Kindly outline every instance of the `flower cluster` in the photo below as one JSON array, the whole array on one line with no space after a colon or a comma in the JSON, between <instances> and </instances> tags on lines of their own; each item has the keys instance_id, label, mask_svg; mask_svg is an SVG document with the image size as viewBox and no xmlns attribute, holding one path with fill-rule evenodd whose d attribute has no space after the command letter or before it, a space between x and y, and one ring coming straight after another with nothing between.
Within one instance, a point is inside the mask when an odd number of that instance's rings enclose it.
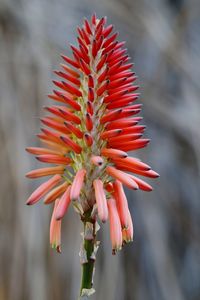
<instances>
[{"instance_id":1,"label":"flower cluster","mask_svg":"<svg viewBox=\"0 0 200 300\"><path fill-rule=\"evenodd\" d=\"M90 22L85 19L82 28L78 28L78 47L71 46L72 58L62 54L65 63L61 65L61 69L54 73L61 79L53 81L56 88L49 96L56 104L44 108L49 114L40 120L44 126L38 136L43 145L42 147L30 147L25 150L34 155L41 162L51 164L51 166L30 171L26 176L30 178L37 178L45 176L53 176L38 187L27 200L27 205L32 205L44 197L44 204L54 203L54 207L50 227L50 242L53 247L60 251L60 240L61 222L71 202L83 220L85 215L89 210L91 219L95 222L98 217L103 223L109 219L112 248L114 253L126 243L133 239L133 226L127 200L122 185L134 190L152 191L152 187L136 175L155 178L159 175L147 165L136 158L128 156L127 152L141 149L149 143L148 139L142 137L145 127L137 124L143 119L137 115L141 110L141 104L134 103L138 98L138 86L134 84L137 78L131 69L133 64L129 62L129 57L123 43L117 40L118 32L113 32L113 25L106 25L106 17L98 20L94 14Z\"/></svg>"}]
</instances>

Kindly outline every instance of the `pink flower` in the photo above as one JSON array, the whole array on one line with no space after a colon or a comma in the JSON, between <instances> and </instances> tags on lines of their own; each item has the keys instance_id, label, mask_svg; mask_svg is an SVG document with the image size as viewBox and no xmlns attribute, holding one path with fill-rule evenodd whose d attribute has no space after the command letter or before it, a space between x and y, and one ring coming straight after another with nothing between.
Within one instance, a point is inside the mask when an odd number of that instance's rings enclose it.
<instances>
[{"instance_id":1,"label":"pink flower","mask_svg":"<svg viewBox=\"0 0 200 300\"><path fill-rule=\"evenodd\" d=\"M114 255L118 249L119 250L120 250L122 246L122 232L120 220L119 215L117 209L116 202L114 198L110 198L108 201L109 218L110 226L110 233L111 241L113 252Z\"/></svg>"},{"instance_id":2,"label":"pink flower","mask_svg":"<svg viewBox=\"0 0 200 300\"><path fill-rule=\"evenodd\" d=\"M55 215L57 207L59 203L59 199L58 198L55 202L54 207L50 224L50 241L51 247L57 250L57 252L61 253L61 222L60 220L56 220Z\"/></svg>"}]
</instances>

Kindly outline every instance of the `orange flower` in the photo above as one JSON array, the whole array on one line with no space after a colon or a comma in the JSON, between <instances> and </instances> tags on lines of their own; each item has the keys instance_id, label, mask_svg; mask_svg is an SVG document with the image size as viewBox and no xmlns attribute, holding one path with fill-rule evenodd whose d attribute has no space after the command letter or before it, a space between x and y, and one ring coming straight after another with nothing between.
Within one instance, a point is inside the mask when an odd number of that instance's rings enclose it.
<instances>
[{"instance_id":1,"label":"orange flower","mask_svg":"<svg viewBox=\"0 0 200 300\"><path fill-rule=\"evenodd\" d=\"M35 178L52 175L54 176L45 182L27 199L27 204L34 204L46 195L44 202L49 203L55 202L51 224L51 243L60 251L60 236L61 220L65 214L70 203L74 206L75 210L79 213L84 224L84 239L96 238L96 226L91 232L91 227L95 226L98 217L104 223L109 216L111 239L114 254L120 248L124 242L130 242L133 237L133 229L131 217L122 184L132 189L137 190L151 191L152 187L137 176L155 178L159 176L155 171L151 170L150 166L133 157L128 156L128 151L134 151L147 146L150 140L142 137L146 126L137 124L143 119L137 115L141 110L141 104L135 103L139 96L137 92L138 86L134 84L137 78L131 69L133 64L128 62L129 58L124 47L124 43L117 40L117 33L112 33L113 25L106 25L106 17L98 20L94 14L90 22L86 20L81 28L78 27L78 46L71 46L72 57L61 55L66 64L61 64L61 69L55 72L59 79L53 81L56 88L49 97L56 104L44 108L50 114L41 119L43 127L38 135L43 147L30 147L26 149L29 153L36 155L37 159L43 163L49 163L54 165L27 173L27 178ZM90 256L87 262L90 263Z\"/></svg>"}]
</instances>

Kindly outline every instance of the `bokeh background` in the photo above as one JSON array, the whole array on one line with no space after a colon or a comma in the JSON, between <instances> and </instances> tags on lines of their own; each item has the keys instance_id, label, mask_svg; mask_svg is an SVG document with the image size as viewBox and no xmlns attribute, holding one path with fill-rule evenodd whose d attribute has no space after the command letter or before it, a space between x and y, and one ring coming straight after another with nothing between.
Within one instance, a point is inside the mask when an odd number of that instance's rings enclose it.
<instances>
[{"instance_id":1,"label":"bokeh background","mask_svg":"<svg viewBox=\"0 0 200 300\"><path fill-rule=\"evenodd\" d=\"M38 183L25 179L24 174L37 166L37 161L25 152L24 147L38 144L35 134L40 130L39 118L43 114L42 107L49 102L46 96L52 89L53 72L61 61L59 53L68 53L69 49L66 43L75 43L76 35L76 26L80 25L84 16L89 17L95 10L99 17L107 15L109 23L115 24L115 28L120 31L120 40L126 40L129 53L135 63L135 70L139 78L141 96L140 100L143 104L144 123L149 127L144 135L152 140L149 147L139 152L139 156L152 166L162 176L153 182L154 191L150 193L140 192L127 192L130 208L134 217L135 238L133 243L124 248L122 252L113 257L111 253L108 225L104 225L100 234L101 244L96 267L95 282L96 293L92 299L127 300L200 300L200 186L199 182L200 156L200 0L72 0L0 0L0 197L0 300L73 300L77 298L79 287L80 268L79 264L80 224L77 214L71 208L64 221L62 236L62 255L50 250L48 236L51 208L40 204L30 208L25 206L25 200Z\"/></svg>"}]
</instances>

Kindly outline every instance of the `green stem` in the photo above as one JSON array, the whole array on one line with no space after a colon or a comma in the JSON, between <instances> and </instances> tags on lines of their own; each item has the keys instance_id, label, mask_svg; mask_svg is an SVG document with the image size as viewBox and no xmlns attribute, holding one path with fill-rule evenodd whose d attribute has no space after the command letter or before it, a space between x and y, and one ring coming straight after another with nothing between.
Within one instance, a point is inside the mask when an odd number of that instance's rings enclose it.
<instances>
[{"instance_id":1,"label":"green stem","mask_svg":"<svg viewBox=\"0 0 200 300\"><path fill-rule=\"evenodd\" d=\"M83 289L85 289L89 290L92 288L93 284L93 276L94 266L95 260L91 257L94 251L95 244L96 240L95 227L95 223L91 220L90 213L92 212L88 212L85 217L83 221L84 226L83 241L83 249L85 250L86 258L87 258L86 262L82 263L82 275L81 280L80 295L81 297ZM90 236L88 236L87 228L86 228L89 223L91 230ZM84 299L89 299L86 295Z\"/></svg>"},{"instance_id":2,"label":"green stem","mask_svg":"<svg viewBox=\"0 0 200 300\"><path fill-rule=\"evenodd\" d=\"M87 254L87 258L88 262L83 264L82 267L82 272L81 287L81 291L82 293L82 289L91 289L92 287L92 281L94 265L94 260L90 258L91 255L94 249L94 241L92 240L84 240L84 247L86 251Z\"/></svg>"}]
</instances>

